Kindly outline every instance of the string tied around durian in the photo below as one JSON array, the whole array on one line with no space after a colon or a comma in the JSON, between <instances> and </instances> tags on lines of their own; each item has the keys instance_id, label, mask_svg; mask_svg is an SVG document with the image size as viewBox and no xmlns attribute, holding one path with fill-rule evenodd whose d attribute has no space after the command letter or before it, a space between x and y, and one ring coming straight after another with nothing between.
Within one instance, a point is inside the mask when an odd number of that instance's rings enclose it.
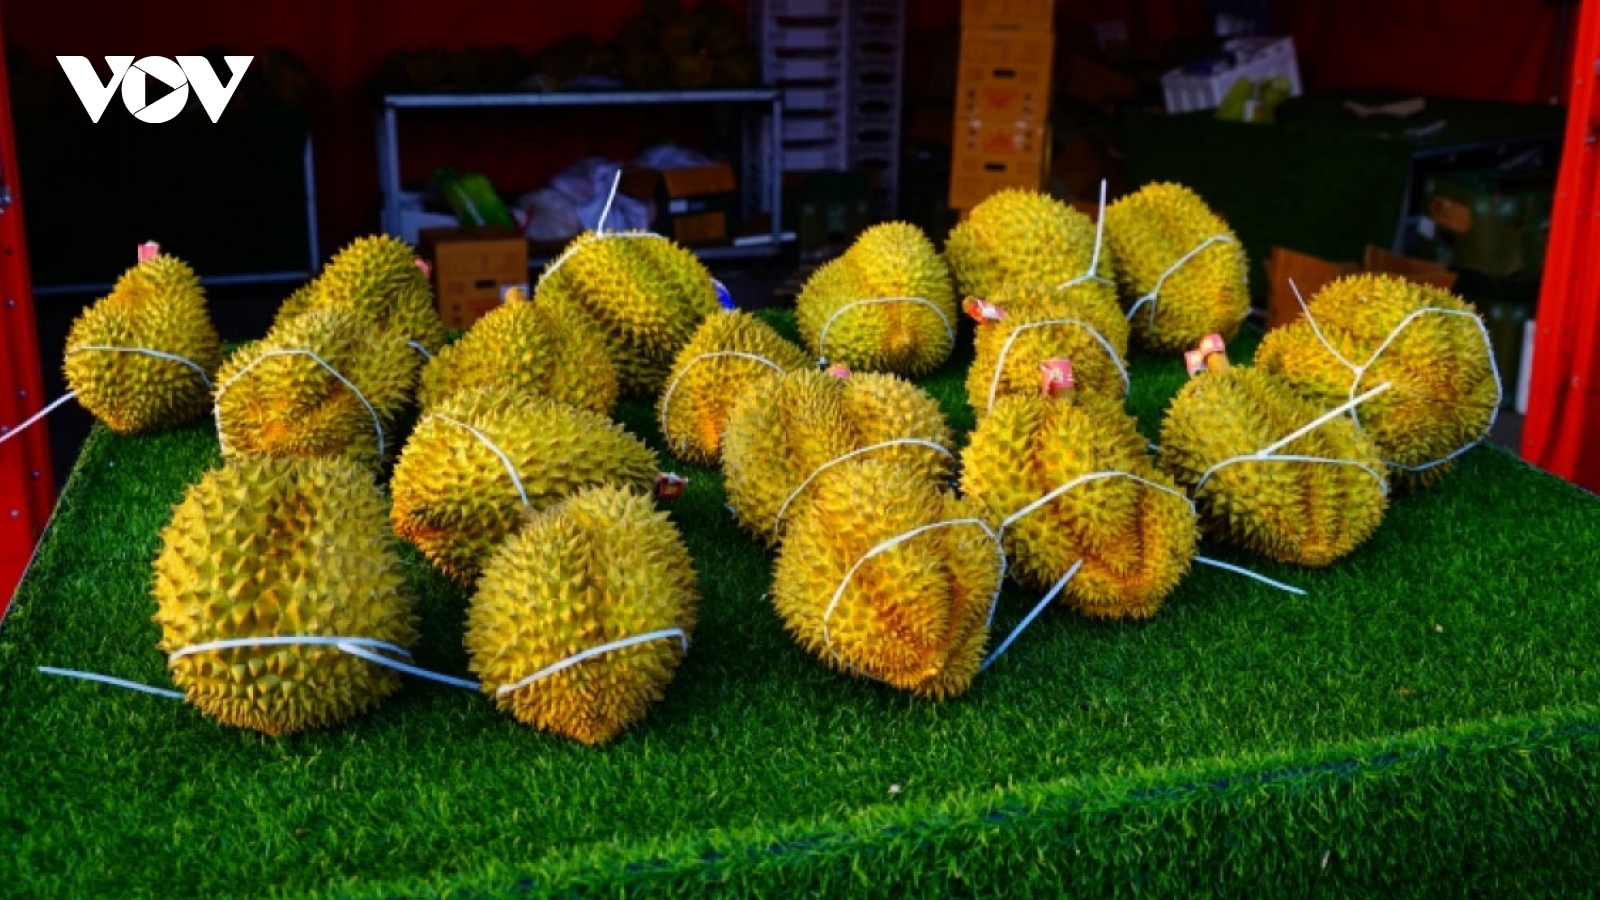
<instances>
[{"instance_id":1,"label":"string tied around durian","mask_svg":"<svg viewBox=\"0 0 1600 900\"><path fill-rule=\"evenodd\" d=\"M228 449L221 414L221 403L223 395L238 380L261 362L274 357L303 356L310 358L346 387L365 408L373 419L379 459L383 457L386 449L383 423L379 413L355 384L314 351L304 348L285 348L266 351L251 361L217 387L213 405L213 413L218 435L219 445L224 453Z\"/></svg>"},{"instance_id":2,"label":"string tied around durian","mask_svg":"<svg viewBox=\"0 0 1600 900\"><path fill-rule=\"evenodd\" d=\"M663 421L670 410L671 401L679 384L692 368L705 360L720 358L740 358L756 362L771 368L781 376L785 371L781 365L767 357L752 353L731 350L704 353L691 358L674 377L663 393L660 403L660 411ZM687 437L679 440L679 450L687 448Z\"/></svg>"},{"instance_id":3,"label":"string tied around durian","mask_svg":"<svg viewBox=\"0 0 1600 900\"><path fill-rule=\"evenodd\" d=\"M430 361L435 357L424 345L413 339L407 340L407 345L422 356L425 360Z\"/></svg>"},{"instance_id":4,"label":"string tied around durian","mask_svg":"<svg viewBox=\"0 0 1600 900\"><path fill-rule=\"evenodd\" d=\"M1003 344L994 369L985 410L992 410L997 394L1007 357L1017 338L1025 331L1046 327L1076 326L1086 332L1104 351L1115 367L1123 383L1125 397L1131 388L1131 380L1125 365L1113 346L1098 330L1088 323L1076 318L1056 318L1021 325L1011 332Z\"/></svg>"},{"instance_id":5,"label":"string tied around durian","mask_svg":"<svg viewBox=\"0 0 1600 900\"><path fill-rule=\"evenodd\" d=\"M410 651L390 642L364 637L317 635L265 635L253 637L221 639L185 646L169 654L166 661L169 666L186 657L198 654L236 649L282 646L330 646L346 654L411 675L462 689L477 691L481 686L476 682L431 671L383 654L390 654L408 659L412 658ZM88 681L178 700L185 700L185 693L95 673L40 665L37 670L42 674Z\"/></svg>"},{"instance_id":6,"label":"string tied around durian","mask_svg":"<svg viewBox=\"0 0 1600 900\"><path fill-rule=\"evenodd\" d=\"M839 604L851 580L859 569L870 560L906 542L924 534L938 529L963 526L977 527L994 543L997 557L997 572L996 585L991 597L985 627L992 622L1002 586L1007 573L1008 562L999 535L985 522L974 517L943 520L923 525L881 541L866 552L848 569L832 596L822 616L821 623L825 648L831 649L832 641L829 620ZM833 657L842 663L846 662L834 651Z\"/></svg>"},{"instance_id":7,"label":"string tied around durian","mask_svg":"<svg viewBox=\"0 0 1600 900\"><path fill-rule=\"evenodd\" d=\"M1135 474L1120 470L1103 470L1080 475L1060 485L1001 520L997 533L1002 540L1006 532L1012 525L1063 495L1083 485L1112 478L1123 477L1170 495L1184 502L1193 514L1198 515L1193 498L1181 491ZM1239 566L1197 554L1192 561L1241 575L1286 592L1302 596L1307 593L1304 589L1283 583ZM1078 570L1076 564L1056 587L1052 587L1052 598Z\"/></svg>"},{"instance_id":8,"label":"string tied around durian","mask_svg":"<svg viewBox=\"0 0 1600 900\"><path fill-rule=\"evenodd\" d=\"M877 297L857 299L841 306L832 313L824 323L819 333L816 348L819 353L818 366L825 367L829 362L825 352L827 336L832 324L846 311L864 306L894 303L911 303L921 305L930 309L937 315L945 330L952 347L955 343L955 329L950 317L935 304L926 298L920 297L902 296L904 297Z\"/></svg>"},{"instance_id":9,"label":"string tied around durian","mask_svg":"<svg viewBox=\"0 0 1600 900\"><path fill-rule=\"evenodd\" d=\"M193 369L203 382L208 392L214 387L204 368L197 362L177 354L143 347L87 344L68 348L64 355L69 356L82 352L106 352L138 354L178 363ZM19 434L76 397L76 391L69 391L14 427L0 426L0 444Z\"/></svg>"},{"instance_id":10,"label":"string tied around durian","mask_svg":"<svg viewBox=\"0 0 1600 900\"><path fill-rule=\"evenodd\" d=\"M792 504L824 471L849 460L872 452L897 446L919 446L933 451L952 460L956 459L954 453L944 446L933 441L917 438L898 438L867 445L853 450L829 460L816 468L785 498L774 518L772 532L776 535L780 530L787 511Z\"/></svg>"},{"instance_id":11,"label":"string tied around durian","mask_svg":"<svg viewBox=\"0 0 1600 900\"><path fill-rule=\"evenodd\" d=\"M1342 459L1293 454L1282 454L1278 452L1296 440L1352 411L1355 407L1372 399L1391 389L1393 384L1387 382L1323 414L1257 451L1224 459L1205 470L1192 488L1192 493L1197 496L1211 476L1225 467L1244 462L1296 462L1352 466L1366 472L1376 480L1386 497L1388 491L1387 480L1384 474L1357 460Z\"/></svg>"},{"instance_id":12,"label":"string tied around durian","mask_svg":"<svg viewBox=\"0 0 1600 900\"><path fill-rule=\"evenodd\" d=\"M1114 284L1111 280L1100 276L1097 271L1102 249L1105 223L1105 212L1107 200L1107 180L1103 178L1100 183L1098 212L1096 223L1096 236L1091 260L1086 272L1065 281L1058 285L1057 290L1063 290L1084 282L1093 282L1109 285Z\"/></svg>"},{"instance_id":13,"label":"string tied around durian","mask_svg":"<svg viewBox=\"0 0 1600 900\"><path fill-rule=\"evenodd\" d=\"M1085 562L1080 558L1071 565L1066 573L1058 579L1055 583L998 646L980 663L979 672L986 671L1011 645L1020 635L1043 611L1053 601L1080 570Z\"/></svg>"},{"instance_id":14,"label":"string tied around durian","mask_svg":"<svg viewBox=\"0 0 1600 900\"><path fill-rule=\"evenodd\" d=\"M1334 347L1319 326L1294 280L1290 279L1289 284L1306 319L1319 343L1341 364L1351 371L1354 377L1348 390L1348 396L1353 399L1365 375L1383 353L1387 351L1403 330L1425 315L1433 314L1466 318L1475 325L1484 343L1486 357L1495 386L1495 398L1490 408L1490 416L1482 433L1442 457L1415 466L1384 459L1385 466L1409 472L1419 473L1451 462L1488 438L1497 420L1503 398L1503 381L1493 349L1491 338L1480 316L1472 312L1441 307L1424 307L1408 313L1389 333L1364 363L1356 365ZM1357 427L1362 427L1358 410L1351 406L1349 413Z\"/></svg>"},{"instance_id":15,"label":"string tied around durian","mask_svg":"<svg viewBox=\"0 0 1600 900\"><path fill-rule=\"evenodd\" d=\"M428 413L419 424L432 419L460 428L470 434L498 458L508 475L517 493L521 505L525 508L531 506L522 480L514 464L501 447L478 428L449 416L437 413Z\"/></svg>"},{"instance_id":16,"label":"string tied around durian","mask_svg":"<svg viewBox=\"0 0 1600 900\"><path fill-rule=\"evenodd\" d=\"M604 227L619 189L622 171L619 166L594 232L597 239L628 238L645 238L666 239L663 235L648 231L621 231L607 232ZM574 240L541 274L534 287L535 294L542 287L543 283L571 258L583 246Z\"/></svg>"},{"instance_id":17,"label":"string tied around durian","mask_svg":"<svg viewBox=\"0 0 1600 900\"><path fill-rule=\"evenodd\" d=\"M1223 243L1237 243L1237 239L1227 234L1216 234L1202 240L1167 268L1158 278L1156 283L1151 290L1142 296L1131 306L1126 315L1128 320L1132 321L1136 313L1147 304L1150 306L1149 323L1154 326L1160 292L1168 279L1203 251L1213 245Z\"/></svg>"},{"instance_id":18,"label":"string tied around durian","mask_svg":"<svg viewBox=\"0 0 1600 900\"><path fill-rule=\"evenodd\" d=\"M495 692L497 697L519 690L566 669L607 653L648 642L677 638L680 643L682 652L687 653L689 646L688 636L682 628L673 627L634 635L589 648L569 656L515 682L499 686Z\"/></svg>"}]
</instances>

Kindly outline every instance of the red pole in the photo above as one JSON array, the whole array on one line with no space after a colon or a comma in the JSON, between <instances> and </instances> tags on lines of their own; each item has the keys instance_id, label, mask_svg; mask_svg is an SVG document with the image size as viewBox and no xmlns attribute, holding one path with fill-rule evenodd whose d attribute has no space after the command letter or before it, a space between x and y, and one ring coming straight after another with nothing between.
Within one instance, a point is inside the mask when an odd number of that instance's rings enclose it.
<instances>
[{"instance_id":1,"label":"red pole","mask_svg":"<svg viewBox=\"0 0 1600 900\"><path fill-rule=\"evenodd\" d=\"M0 352L0 432L22 421L44 406L38 344L27 263L8 82L0 51ZM0 445L0 612L2 616L44 530L54 500L48 436L43 422Z\"/></svg>"},{"instance_id":2,"label":"red pole","mask_svg":"<svg viewBox=\"0 0 1600 900\"><path fill-rule=\"evenodd\" d=\"M1538 311L1528 409L1521 449L1525 459L1593 490L1600 491L1600 369L1600 216L1600 92L1600 2L1591 1L1581 5L1570 90L1568 119L1551 223L1550 239Z\"/></svg>"}]
</instances>

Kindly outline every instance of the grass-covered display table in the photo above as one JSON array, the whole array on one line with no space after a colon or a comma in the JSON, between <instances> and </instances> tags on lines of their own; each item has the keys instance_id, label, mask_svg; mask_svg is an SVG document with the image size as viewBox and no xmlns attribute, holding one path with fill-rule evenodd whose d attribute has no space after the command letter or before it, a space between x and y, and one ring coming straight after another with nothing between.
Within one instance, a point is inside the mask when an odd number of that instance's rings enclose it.
<instances>
[{"instance_id":1,"label":"grass-covered display table","mask_svg":"<svg viewBox=\"0 0 1600 900\"><path fill-rule=\"evenodd\" d=\"M1400 885L1415 892L1526 892L1595 884L1600 858L1600 501L1490 448L1474 450L1439 488L1396 500L1374 540L1328 571L1296 571L1213 546L1206 551L1308 589L1299 597L1212 568L1197 568L1152 622L1101 624L1049 609L965 696L938 704L831 672L791 641L765 599L772 557L734 527L715 472L690 469L690 491L670 508L695 558L703 597L693 647L664 701L617 743L594 750L522 727L480 695L416 680L374 713L338 729L278 741L215 726L184 703L36 673L44 664L166 685L149 588L159 530L186 487L219 458L207 421L169 433L125 439L96 428L63 495L54 523L0 633L0 893L27 896L513 895L651 887L694 896L717 884L768 895L831 894L1210 892L1289 896ZM464 675L463 593L408 554L423 632L419 664ZM1180 361L1134 357L1132 406L1150 436L1184 376ZM927 382L962 431L970 426L960 357ZM1004 594L996 631L1005 632L1037 599L1012 587ZM629 403L620 417L659 448L649 405Z\"/></svg>"}]
</instances>

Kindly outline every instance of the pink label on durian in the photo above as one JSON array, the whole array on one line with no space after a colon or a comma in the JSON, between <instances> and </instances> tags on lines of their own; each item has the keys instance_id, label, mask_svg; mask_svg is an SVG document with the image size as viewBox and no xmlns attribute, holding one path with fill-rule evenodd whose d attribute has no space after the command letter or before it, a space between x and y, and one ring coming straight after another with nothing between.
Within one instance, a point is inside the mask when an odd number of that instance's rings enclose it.
<instances>
[{"instance_id":1,"label":"pink label on durian","mask_svg":"<svg viewBox=\"0 0 1600 900\"><path fill-rule=\"evenodd\" d=\"M1041 392L1046 397L1056 397L1072 389L1074 385L1074 380L1070 361L1066 359L1051 359L1040 362L1041 382Z\"/></svg>"},{"instance_id":2,"label":"pink label on durian","mask_svg":"<svg viewBox=\"0 0 1600 900\"><path fill-rule=\"evenodd\" d=\"M999 321L1006 315L1003 309L982 299L969 296L963 302L963 311L976 322L982 324L986 322Z\"/></svg>"},{"instance_id":3,"label":"pink label on durian","mask_svg":"<svg viewBox=\"0 0 1600 900\"><path fill-rule=\"evenodd\" d=\"M419 257L414 258L414 264L421 270L425 277L431 277L431 266L427 261Z\"/></svg>"},{"instance_id":4,"label":"pink label on durian","mask_svg":"<svg viewBox=\"0 0 1600 900\"><path fill-rule=\"evenodd\" d=\"M148 241L138 245L137 252L138 263L143 263L153 259L160 254L160 246L158 242L152 241Z\"/></svg>"},{"instance_id":5,"label":"pink label on durian","mask_svg":"<svg viewBox=\"0 0 1600 900\"><path fill-rule=\"evenodd\" d=\"M1220 334L1212 333L1203 338L1196 349L1204 355L1209 355L1213 353L1226 353L1225 341Z\"/></svg>"},{"instance_id":6,"label":"pink label on durian","mask_svg":"<svg viewBox=\"0 0 1600 900\"><path fill-rule=\"evenodd\" d=\"M829 367L824 371L828 375L843 380L850 378L852 373L848 367L842 364L837 364Z\"/></svg>"},{"instance_id":7,"label":"pink label on durian","mask_svg":"<svg viewBox=\"0 0 1600 900\"><path fill-rule=\"evenodd\" d=\"M1210 355L1201 349L1185 351L1184 357L1187 373L1191 377L1207 370L1206 357Z\"/></svg>"}]
</instances>

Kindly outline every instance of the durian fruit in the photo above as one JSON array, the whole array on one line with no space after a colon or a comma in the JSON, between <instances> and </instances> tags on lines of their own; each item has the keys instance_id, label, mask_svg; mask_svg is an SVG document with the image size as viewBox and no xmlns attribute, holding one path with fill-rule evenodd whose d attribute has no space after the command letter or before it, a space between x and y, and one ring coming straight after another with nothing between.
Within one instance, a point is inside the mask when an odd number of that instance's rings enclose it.
<instances>
[{"instance_id":1,"label":"durian fruit","mask_svg":"<svg viewBox=\"0 0 1600 900\"><path fill-rule=\"evenodd\" d=\"M1125 472L1145 481L1119 476L1086 480L1004 527L1004 540L1016 577L1033 588L1045 591L1081 560L1082 566L1060 594L1063 603L1084 615L1103 618L1150 618L1189 570L1196 551L1199 523L1186 497L1154 465L1134 419L1124 412L1118 400L1098 394L1069 392L1053 399L1036 393L1003 398L981 419L962 455L962 491L996 528L1029 505L1077 479L1103 472Z\"/></svg>"},{"instance_id":2,"label":"durian fruit","mask_svg":"<svg viewBox=\"0 0 1600 900\"><path fill-rule=\"evenodd\" d=\"M579 236L546 268L537 290L540 296L557 301L592 320L607 338L623 395L637 397L654 397L661 390L677 352L689 340L702 320L721 308L711 275L691 251L665 237L645 232L587 232Z\"/></svg>"},{"instance_id":3,"label":"durian fruit","mask_svg":"<svg viewBox=\"0 0 1600 900\"><path fill-rule=\"evenodd\" d=\"M681 660L695 620L698 598L692 560L676 528L644 495L609 486L589 488L532 517L489 558L468 610L465 643L471 669L498 706L526 724L591 745L607 743L644 716L650 704L660 699ZM500 690L576 656L614 642L676 629L682 630L600 653L503 694Z\"/></svg>"},{"instance_id":4,"label":"durian fruit","mask_svg":"<svg viewBox=\"0 0 1600 900\"><path fill-rule=\"evenodd\" d=\"M724 488L740 525L759 538L774 545L798 508L805 506L816 483L805 482L825 466L838 467L836 460L860 449L896 439L916 439L949 448L952 436L938 403L918 386L896 376L880 374L836 376L808 368L757 384L739 397L729 415L723 443ZM868 451L854 458L870 458L901 465L933 483L949 480L954 460L923 444L901 444Z\"/></svg>"},{"instance_id":5,"label":"durian fruit","mask_svg":"<svg viewBox=\"0 0 1600 900\"><path fill-rule=\"evenodd\" d=\"M1384 470L1375 444L1346 417L1335 418L1275 451L1275 455L1316 457L1343 462L1261 461L1248 459L1212 469L1223 461L1256 454L1317 419L1322 411L1296 395L1282 380L1258 368L1227 368L1199 373L1176 394L1161 426L1160 466L1193 495L1208 533L1279 562L1322 568L1347 554L1369 538L1380 523L1387 504Z\"/></svg>"},{"instance_id":6,"label":"durian fruit","mask_svg":"<svg viewBox=\"0 0 1600 900\"><path fill-rule=\"evenodd\" d=\"M368 471L341 458L301 459L233 459L189 487L161 534L162 546L154 564L155 621L161 628L160 650L170 655L189 647L223 640L299 636L370 639L409 649L417 636L401 563L384 518L384 502ZM173 682L203 714L223 724L278 736L339 723L373 707L400 687L399 673L326 644L287 644L202 650L167 663ZM386 656L394 651L367 647Z\"/></svg>"},{"instance_id":7,"label":"durian fruit","mask_svg":"<svg viewBox=\"0 0 1600 900\"><path fill-rule=\"evenodd\" d=\"M810 367L811 359L798 347L781 337L774 329L748 312L722 310L706 319L678 355L656 409L661 433L669 450L683 460L704 465L720 463L723 434L732 405L747 387L783 373ZM714 355L738 353L746 356Z\"/></svg>"},{"instance_id":8,"label":"durian fruit","mask_svg":"<svg viewBox=\"0 0 1600 900\"><path fill-rule=\"evenodd\" d=\"M961 295L991 298L1008 280L1055 286L1089 274L1109 280L1113 271L1107 253L1100 256L1095 273L1088 272L1095 259L1096 228L1089 217L1051 196L1032 190L1006 189L996 192L972 209L967 218L954 227L947 238L944 253Z\"/></svg>"},{"instance_id":9,"label":"durian fruit","mask_svg":"<svg viewBox=\"0 0 1600 900\"><path fill-rule=\"evenodd\" d=\"M969 405L982 417L994 402L1011 395L1033 396L1039 394L1040 364L1048 359L1070 359L1077 390L1121 399L1127 394L1126 365L1129 326L1108 285L1084 281L1062 290L1049 286L1010 281L987 301L1004 312L1001 319L980 321L975 332L975 356L966 381Z\"/></svg>"},{"instance_id":10,"label":"durian fruit","mask_svg":"<svg viewBox=\"0 0 1600 900\"><path fill-rule=\"evenodd\" d=\"M906 466L864 458L843 464L817 485L813 500L794 517L776 563L772 592L774 605L788 630L803 647L836 669L874 678L924 697L943 698L964 693L978 670L988 635L987 616L1001 577L1000 553L993 540L976 524L954 524L923 531L861 562L875 546L938 522L977 518L972 506Z\"/></svg>"},{"instance_id":11,"label":"durian fruit","mask_svg":"<svg viewBox=\"0 0 1600 900\"><path fill-rule=\"evenodd\" d=\"M601 415L545 398L529 397L506 387L461 392L424 413L401 453L389 486L393 497L391 516L395 532L455 580L468 584L477 577L481 564L516 526L526 508L543 509L587 486L610 483L648 491L658 471L655 453L619 425ZM520 480L521 493L507 468L508 461Z\"/></svg>"},{"instance_id":12,"label":"durian fruit","mask_svg":"<svg viewBox=\"0 0 1600 900\"><path fill-rule=\"evenodd\" d=\"M437 352L446 342L447 332L437 312L433 292L426 273L416 263L416 251L400 239L383 233L359 238L336 254L317 279L293 293L278 310L275 325L308 311L333 308L353 310L422 347L430 354Z\"/></svg>"},{"instance_id":13,"label":"durian fruit","mask_svg":"<svg viewBox=\"0 0 1600 900\"><path fill-rule=\"evenodd\" d=\"M587 320L543 298L529 299L523 289L508 289L504 303L477 321L459 340L441 349L422 370L417 402L425 411L462 391L507 386L528 395L548 397L609 417L618 393L617 377L604 339Z\"/></svg>"},{"instance_id":14,"label":"durian fruit","mask_svg":"<svg viewBox=\"0 0 1600 900\"><path fill-rule=\"evenodd\" d=\"M796 317L803 340L814 355L858 370L920 376L935 370L951 353L957 312L947 269L934 246L917 226L902 222L890 222L867 229L844 255L822 266L808 279L796 301ZM852 303L880 300L887 301L865 303L844 309Z\"/></svg>"},{"instance_id":15,"label":"durian fruit","mask_svg":"<svg viewBox=\"0 0 1600 900\"><path fill-rule=\"evenodd\" d=\"M1445 475L1450 464L1409 471L1444 457L1482 436L1488 428L1499 396L1489 350L1474 308L1449 292L1384 275L1364 274L1345 277L1324 287L1309 304L1310 313L1326 339L1351 366L1369 364L1354 394L1389 382L1392 389L1360 406L1355 416L1391 466L1390 478L1406 490L1426 487ZM1357 375L1322 344L1309 322L1303 320L1269 332L1256 354L1257 365L1283 379L1292 389L1322 408L1330 409L1348 401ZM1455 314L1416 313L1423 308L1440 308ZM1377 358L1372 357L1393 333L1394 338ZM1397 334L1396 329L1413 313L1417 316Z\"/></svg>"},{"instance_id":16,"label":"durian fruit","mask_svg":"<svg viewBox=\"0 0 1600 900\"><path fill-rule=\"evenodd\" d=\"M220 340L208 314L205 297L197 276L187 264L163 253L144 260L123 274L109 294L84 311L73 323L67 337L64 368L67 383L81 405L119 435L146 432L181 425L202 415L210 406L211 389L206 380L214 377L222 358ZM178 356L199 366L204 374L183 363L142 353L88 348L94 347L140 348Z\"/></svg>"},{"instance_id":17,"label":"durian fruit","mask_svg":"<svg viewBox=\"0 0 1600 900\"><path fill-rule=\"evenodd\" d=\"M1248 264L1244 248L1229 227L1190 188L1170 183L1154 183L1116 201L1106 211L1106 239L1121 287L1129 304L1135 342L1154 352L1179 353L1193 346L1213 332L1231 340L1249 311ZM1220 235L1221 239L1200 250L1180 266L1172 267L1206 241ZM1158 295L1145 299L1160 284Z\"/></svg>"},{"instance_id":18,"label":"durian fruit","mask_svg":"<svg viewBox=\"0 0 1600 900\"><path fill-rule=\"evenodd\" d=\"M307 457L342 455L372 466L397 449L396 421L408 405L420 360L398 333L373 327L370 321L354 311L336 308L313 311L279 322L262 339L240 348L222 365L217 377L217 418L223 453L230 458L242 456ZM344 378L344 382L308 355L286 351L312 351Z\"/></svg>"}]
</instances>

